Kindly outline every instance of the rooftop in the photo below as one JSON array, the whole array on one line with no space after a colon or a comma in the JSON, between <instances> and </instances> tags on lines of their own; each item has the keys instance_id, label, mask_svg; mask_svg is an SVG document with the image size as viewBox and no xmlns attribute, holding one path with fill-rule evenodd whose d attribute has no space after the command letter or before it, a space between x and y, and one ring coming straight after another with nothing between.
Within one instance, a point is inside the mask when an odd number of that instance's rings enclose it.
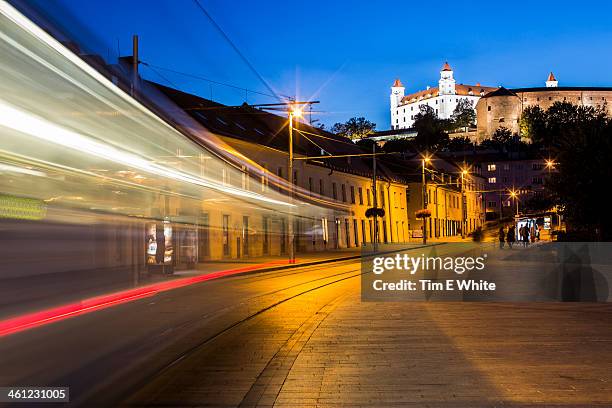
<instances>
[{"instance_id":1,"label":"rooftop","mask_svg":"<svg viewBox=\"0 0 612 408\"><path fill-rule=\"evenodd\" d=\"M288 122L286 117L273 114L249 105L245 103L239 106L228 106L203 98L155 83L151 83L200 124L215 134L252 143L284 152L288 152ZM293 123L297 130L293 132L295 154L303 156L313 156L359 154L365 153L363 149L348 139L314 127L302 122ZM371 159L364 157L339 158L307 160L309 164L319 165L335 170L367 177L371 176L372 168ZM379 163L380 178L400 181L402 179L386 168L383 163Z\"/></svg>"}]
</instances>

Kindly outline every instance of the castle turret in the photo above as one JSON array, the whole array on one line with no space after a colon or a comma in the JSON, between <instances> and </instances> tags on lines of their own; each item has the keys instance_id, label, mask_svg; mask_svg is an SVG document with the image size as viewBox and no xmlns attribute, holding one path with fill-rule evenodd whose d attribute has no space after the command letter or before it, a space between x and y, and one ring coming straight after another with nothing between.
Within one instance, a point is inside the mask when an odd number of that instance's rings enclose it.
<instances>
[{"instance_id":1,"label":"castle turret","mask_svg":"<svg viewBox=\"0 0 612 408\"><path fill-rule=\"evenodd\" d=\"M401 101L404 96L405 92L405 88L399 78L394 81L394 82L391 88L391 96L390 94L391 102L391 109L393 109L397 107L401 102Z\"/></svg>"},{"instance_id":2,"label":"castle turret","mask_svg":"<svg viewBox=\"0 0 612 408\"><path fill-rule=\"evenodd\" d=\"M405 94L405 88L401 82L399 78L394 81L394 82L391 88L390 101L391 125L391 129L399 128L399 121L398 108Z\"/></svg>"},{"instance_id":3,"label":"castle turret","mask_svg":"<svg viewBox=\"0 0 612 408\"><path fill-rule=\"evenodd\" d=\"M439 95L452 95L456 94L455 81L453 75L453 71L448 62L445 62L440 72L439 89Z\"/></svg>"},{"instance_id":4,"label":"castle turret","mask_svg":"<svg viewBox=\"0 0 612 408\"><path fill-rule=\"evenodd\" d=\"M558 82L555 77L552 71L551 71L546 82L546 87L558 87Z\"/></svg>"}]
</instances>

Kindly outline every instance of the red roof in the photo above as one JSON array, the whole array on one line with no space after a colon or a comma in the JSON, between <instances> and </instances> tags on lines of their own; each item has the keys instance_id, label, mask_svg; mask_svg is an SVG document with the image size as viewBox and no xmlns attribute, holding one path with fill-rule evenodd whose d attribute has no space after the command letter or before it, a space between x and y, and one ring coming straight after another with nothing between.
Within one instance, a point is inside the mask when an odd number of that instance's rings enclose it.
<instances>
[{"instance_id":1,"label":"red roof","mask_svg":"<svg viewBox=\"0 0 612 408\"><path fill-rule=\"evenodd\" d=\"M556 81L556 79L552 71L551 71L548 77L547 81Z\"/></svg>"},{"instance_id":2,"label":"red roof","mask_svg":"<svg viewBox=\"0 0 612 408\"><path fill-rule=\"evenodd\" d=\"M442 71L452 71L452 69L448 63L449 62L445 62L442 68Z\"/></svg>"},{"instance_id":3,"label":"red roof","mask_svg":"<svg viewBox=\"0 0 612 408\"><path fill-rule=\"evenodd\" d=\"M403 85L398 77L394 82L392 86L395 87L403 87Z\"/></svg>"},{"instance_id":4,"label":"red roof","mask_svg":"<svg viewBox=\"0 0 612 408\"><path fill-rule=\"evenodd\" d=\"M487 93L491 91L498 89L494 87L483 86L477 85L455 84L456 95L461 96L482 96ZM403 97L401 103L405 104L417 101L421 99L428 99L439 95L439 91L438 87L432 87L432 88L420 91L407 95Z\"/></svg>"}]
</instances>

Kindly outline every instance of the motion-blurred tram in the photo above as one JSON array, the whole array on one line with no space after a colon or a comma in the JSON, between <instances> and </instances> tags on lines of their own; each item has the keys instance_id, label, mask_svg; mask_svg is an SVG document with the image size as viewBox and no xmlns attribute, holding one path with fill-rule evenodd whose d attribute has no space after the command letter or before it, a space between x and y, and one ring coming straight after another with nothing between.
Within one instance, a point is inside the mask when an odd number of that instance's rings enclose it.
<instances>
[{"instance_id":1,"label":"motion-blurred tram","mask_svg":"<svg viewBox=\"0 0 612 408\"><path fill-rule=\"evenodd\" d=\"M136 284L150 273L164 273L193 268L204 261L239 259L286 254L290 243L288 223L294 221L297 243L316 234L328 238L327 221L346 209L318 205L290 197L286 180L266 173L266 183L274 184L280 188L259 188L265 170L233 150L188 117L179 115L171 119L198 134L197 138L182 131L141 102L110 78L95 69L54 37L6 2L0 2L0 270L2 309L6 315L18 301L43 302L48 291L75 296L95 289Z\"/></svg>"}]
</instances>

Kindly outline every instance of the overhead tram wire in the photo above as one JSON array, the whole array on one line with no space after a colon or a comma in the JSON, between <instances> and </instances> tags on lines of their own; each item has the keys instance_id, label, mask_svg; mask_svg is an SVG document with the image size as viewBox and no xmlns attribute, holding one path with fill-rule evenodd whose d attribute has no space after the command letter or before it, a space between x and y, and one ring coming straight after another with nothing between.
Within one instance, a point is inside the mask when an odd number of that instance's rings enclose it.
<instances>
[{"instance_id":1,"label":"overhead tram wire","mask_svg":"<svg viewBox=\"0 0 612 408\"><path fill-rule=\"evenodd\" d=\"M255 68L245 56L238 48L229 37L201 4L198 0L194 0L195 3L202 12L208 18L215 28L223 37L239 56L243 61L265 86L269 92L275 95L275 98L282 102L283 100L272 88L259 72Z\"/></svg>"},{"instance_id":2,"label":"overhead tram wire","mask_svg":"<svg viewBox=\"0 0 612 408\"><path fill-rule=\"evenodd\" d=\"M199 75L186 72L180 71L170 68L160 66L143 61L140 61L141 64L153 69L161 70L184 76L204 81L212 84L229 87L237 90L244 91L251 94L255 94L272 98L277 99L278 95L274 95L267 93L246 88L235 85L214 80ZM289 96L283 95L279 95L288 99L292 99Z\"/></svg>"},{"instance_id":3,"label":"overhead tram wire","mask_svg":"<svg viewBox=\"0 0 612 408\"><path fill-rule=\"evenodd\" d=\"M159 71L149 64L142 62L139 63L145 66L151 70L159 77L166 81L169 84L175 88L178 89L178 86L165 76L160 73Z\"/></svg>"}]
</instances>

